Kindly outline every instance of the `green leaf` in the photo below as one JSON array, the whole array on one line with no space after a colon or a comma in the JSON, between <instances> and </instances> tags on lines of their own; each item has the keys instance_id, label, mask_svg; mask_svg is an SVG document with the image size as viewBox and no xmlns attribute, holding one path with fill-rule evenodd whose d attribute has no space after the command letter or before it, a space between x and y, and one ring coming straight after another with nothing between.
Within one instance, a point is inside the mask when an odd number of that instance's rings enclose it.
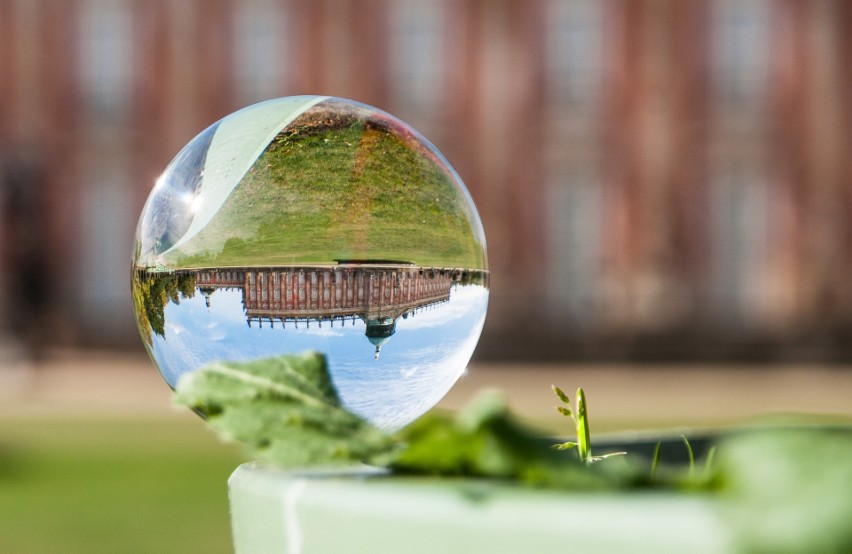
<instances>
[{"instance_id":1,"label":"green leaf","mask_svg":"<svg viewBox=\"0 0 852 554\"><path fill-rule=\"evenodd\" d=\"M275 357L246 362L214 362L183 376L177 384L175 401L200 413L225 437L245 443L252 454L265 461L284 467L302 467L312 465L336 465L375 460L391 456L396 447L392 438L342 407L328 372L325 356L315 351L298 355Z\"/></svg>"},{"instance_id":2,"label":"green leaf","mask_svg":"<svg viewBox=\"0 0 852 554\"><path fill-rule=\"evenodd\" d=\"M560 451L569 450L574 448L578 446L576 442L569 442L571 441L553 445L553 448Z\"/></svg>"},{"instance_id":3,"label":"green leaf","mask_svg":"<svg viewBox=\"0 0 852 554\"><path fill-rule=\"evenodd\" d=\"M631 476L598 471L563 456L542 439L542 435L523 426L513 419L501 397L493 395L482 395L455 418L431 412L401 431L401 437L408 445L398 455L391 467L396 473L495 478L516 481L530 485L557 488L588 489L618 488Z\"/></svg>"},{"instance_id":4,"label":"green leaf","mask_svg":"<svg viewBox=\"0 0 852 554\"><path fill-rule=\"evenodd\" d=\"M558 411L564 416L568 417L572 417L573 415L570 409L567 408L562 406L556 406L557 411Z\"/></svg>"},{"instance_id":5,"label":"green leaf","mask_svg":"<svg viewBox=\"0 0 852 554\"><path fill-rule=\"evenodd\" d=\"M598 462L612 457L621 456L626 456L628 452L624 451L620 451L618 452L614 452L601 455L591 456L589 459L590 462Z\"/></svg>"},{"instance_id":6,"label":"green leaf","mask_svg":"<svg viewBox=\"0 0 852 554\"><path fill-rule=\"evenodd\" d=\"M554 384L552 388L555 393L561 401L570 407L570 400L568 397L559 387Z\"/></svg>"},{"instance_id":7,"label":"green leaf","mask_svg":"<svg viewBox=\"0 0 852 554\"><path fill-rule=\"evenodd\" d=\"M852 552L852 495L848 494L852 480L852 429L846 426L831 427L804 424L775 428L753 428L732 434L720 444L715 464L726 505L723 513L736 542L737 552L798 553L802 552L839 553Z\"/></svg>"}]
</instances>

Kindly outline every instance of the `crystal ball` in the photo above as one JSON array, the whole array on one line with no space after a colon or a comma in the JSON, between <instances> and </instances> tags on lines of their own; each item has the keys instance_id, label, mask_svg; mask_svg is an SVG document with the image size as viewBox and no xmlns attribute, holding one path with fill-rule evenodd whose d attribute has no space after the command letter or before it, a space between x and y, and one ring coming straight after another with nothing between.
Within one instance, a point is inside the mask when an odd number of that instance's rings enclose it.
<instances>
[{"instance_id":1,"label":"crystal ball","mask_svg":"<svg viewBox=\"0 0 852 554\"><path fill-rule=\"evenodd\" d=\"M415 129L386 112L354 101L324 96L300 96L268 100L228 115L191 139L159 176L141 214L134 242L132 284L135 311L143 342L166 382L174 389L180 377L215 361L244 362L314 350L325 354L330 375L343 405L382 429L404 427L436 404L464 372L479 338L487 308L489 282L484 233L477 211L462 181L443 155Z\"/></svg>"}]
</instances>

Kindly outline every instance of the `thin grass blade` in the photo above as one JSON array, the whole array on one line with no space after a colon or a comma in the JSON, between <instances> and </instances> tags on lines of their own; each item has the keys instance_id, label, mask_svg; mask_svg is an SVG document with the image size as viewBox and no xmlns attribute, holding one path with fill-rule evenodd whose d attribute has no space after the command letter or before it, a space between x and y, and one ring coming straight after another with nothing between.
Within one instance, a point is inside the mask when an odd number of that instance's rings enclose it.
<instances>
[{"instance_id":1,"label":"thin grass blade","mask_svg":"<svg viewBox=\"0 0 852 554\"><path fill-rule=\"evenodd\" d=\"M702 471L702 480L708 481L713 470L713 466L715 459L716 450L716 446L714 444L708 451L704 464Z\"/></svg>"},{"instance_id":2,"label":"thin grass blade","mask_svg":"<svg viewBox=\"0 0 852 554\"><path fill-rule=\"evenodd\" d=\"M661 451L661 442L658 442L655 447L651 462L650 479L652 480L655 478L659 463Z\"/></svg>"},{"instance_id":3,"label":"thin grass blade","mask_svg":"<svg viewBox=\"0 0 852 554\"><path fill-rule=\"evenodd\" d=\"M693 450L691 445L685 435L680 435L686 447L689 459L689 479L693 480L695 476L695 459Z\"/></svg>"}]
</instances>

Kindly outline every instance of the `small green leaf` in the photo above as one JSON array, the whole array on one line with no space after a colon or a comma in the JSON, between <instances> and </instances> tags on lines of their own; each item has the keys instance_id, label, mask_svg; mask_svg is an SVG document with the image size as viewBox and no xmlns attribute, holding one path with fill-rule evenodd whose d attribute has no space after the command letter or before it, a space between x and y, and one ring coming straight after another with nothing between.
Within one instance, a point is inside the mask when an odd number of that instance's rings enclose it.
<instances>
[{"instance_id":1,"label":"small green leaf","mask_svg":"<svg viewBox=\"0 0 852 554\"><path fill-rule=\"evenodd\" d=\"M557 411L558 411L564 416L569 417L573 417L573 415L570 409L563 406L556 406Z\"/></svg>"},{"instance_id":2,"label":"small green leaf","mask_svg":"<svg viewBox=\"0 0 852 554\"><path fill-rule=\"evenodd\" d=\"M573 449L573 448L577 447L577 443L576 442L572 442L568 441L570 442L566 442L553 445L553 448L557 450L561 450L561 451Z\"/></svg>"},{"instance_id":3,"label":"small green leaf","mask_svg":"<svg viewBox=\"0 0 852 554\"><path fill-rule=\"evenodd\" d=\"M606 459L611 457L620 456L626 456L628 452L624 451L620 451L618 452L614 452L590 457L589 460L591 462L598 462Z\"/></svg>"},{"instance_id":4,"label":"small green leaf","mask_svg":"<svg viewBox=\"0 0 852 554\"><path fill-rule=\"evenodd\" d=\"M560 400L567 405L570 406L570 400L566 394L557 386L555 384L551 386L553 390Z\"/></svg>"},{"instance_id":5,"label":"small green leaf","mask_svg":"<svg viewBox=\"0 0 852 554\"><path fill-rule=\"evenodd\" d=\"M315 465L350 464L389 456L396 448L394 441L386 434L342 407L329 375L324 355L313 351L299 355L275 357L246 362L214 362L183 376L176 387L175 401L200 413L225 437L245 443L253 455L276 465L287 467L300 467Z\"/></svg>"}]
</instances>

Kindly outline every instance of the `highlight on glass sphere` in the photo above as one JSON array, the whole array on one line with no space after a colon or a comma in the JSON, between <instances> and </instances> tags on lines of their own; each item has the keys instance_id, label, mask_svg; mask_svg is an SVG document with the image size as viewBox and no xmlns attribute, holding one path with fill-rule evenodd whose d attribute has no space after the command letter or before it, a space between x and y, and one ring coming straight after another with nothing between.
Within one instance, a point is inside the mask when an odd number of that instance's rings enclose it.
<instances>
[{"instance_id":1,"label":"highlight on glass sphere","mask_svg":"<svg viewBox=\"0 0 852 554\"><path fill-rule=\"evenodd\" d=\"M328 370L344 406L382 429L396 429L409 423L433 407L464 372L478 340L484 322L488 298L488 274L484 234L476 209L460 178L436 148L410 126L381 110L350 100L321 96L301 96L270 100L237 111L204 130L182 149L157 180L139 220L133 257L132 288L139 329L151 357L172 389L182 375L216 361L245 362L307 351L319 351L327 358Z\"/></svg>"}]
</instances>

